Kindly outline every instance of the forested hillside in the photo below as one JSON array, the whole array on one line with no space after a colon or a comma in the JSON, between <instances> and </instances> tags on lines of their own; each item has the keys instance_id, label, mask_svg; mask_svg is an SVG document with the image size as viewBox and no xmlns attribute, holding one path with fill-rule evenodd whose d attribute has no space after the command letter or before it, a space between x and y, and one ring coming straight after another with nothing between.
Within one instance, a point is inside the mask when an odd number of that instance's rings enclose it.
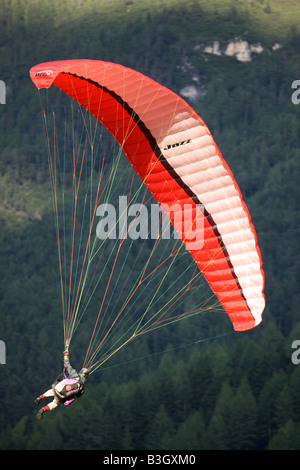
<instances>
[{"instance_id":1,"label":"forested hillside","mask_svg":"<svg viewBox=\"0 0 300 470\"><path fill-rule=\"evenodd\" d=\"M186 0L99 0L26 0L0 0L0 78L5 84L7 104L0 104L0 338L6 344L6 364L0 364L0 449L300 449L300 415L298 394L299 366L291 361L293 340L300 339L300 254L300 214L299 209L300 189L300 106L292 102L292 83L300 78L300 7L296 0L284 6L280 0L259 0L250 2ZM261 250L266 281L266 307L261 325L250 332L235 334L220 308L163 329L140 343L126 355L93 374L84 397L69 408L59 409L36 423L34 398L47 389L61 370L63 338L55 224L53 217L46 142L39 95L29 77L29 69L40 62L74 58L99 59L119 63L139 71L185 97L204 120L236 178L252 217ZM71 349L72 364L79 368L82 361L81 340L87 340L84 332ZM242 44L249 54L246 61L229 51ZM65 110L57 94L52 99L57 110ZM136 254L133 250L129 255L129 265L134 265ZM70 419L77 434L70 431ZM115 179L122 181L122 171ZM192 298L189 308L196 307Z\"/></svg>"}]
</instances>

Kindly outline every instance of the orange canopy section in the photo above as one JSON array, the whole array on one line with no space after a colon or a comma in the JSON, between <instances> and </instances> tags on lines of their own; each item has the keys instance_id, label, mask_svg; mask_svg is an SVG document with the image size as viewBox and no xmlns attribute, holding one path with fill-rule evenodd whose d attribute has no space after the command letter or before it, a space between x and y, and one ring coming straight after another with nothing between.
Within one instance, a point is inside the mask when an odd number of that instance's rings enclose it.
<instances>
[{"instance_id":1,"label":"orange canopy section","mask_svg":"<svg viewBox=\"0 0 300 470\"><path fill-rule=\"evenodd\" d=\"M264 275L255 230L237 184L204 122L182 98L170 90L138 72L117 64L95 60L82 59L42 63L33 67L30 71L31 78L38 89L47 88L54 85L70 96L100 121L116 140L135 171L167 214L208 283L232 321L234 329L241 331L253 328L260 323L265 304L264 293Z\"/></svg>"}]
</instances>

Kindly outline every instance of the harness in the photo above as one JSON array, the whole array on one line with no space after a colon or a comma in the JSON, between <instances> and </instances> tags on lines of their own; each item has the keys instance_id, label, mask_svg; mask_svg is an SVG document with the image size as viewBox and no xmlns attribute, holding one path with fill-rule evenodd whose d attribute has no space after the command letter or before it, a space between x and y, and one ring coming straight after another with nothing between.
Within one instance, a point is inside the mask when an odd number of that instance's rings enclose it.
<instances>
[{"instance_id":1,"label":"harness","mask_svg":"<svg viewBox=\"0 0 300 470\"><path fill-rule=\"evenodd\" d=\"M63 373L58 376L53 385L54 393L65 406L67 406L73 402L75 398L80 396L84 390L84 384L79 376L74 378L69 378L65 371L64 367Z\"/></svg>"}]
</instances>

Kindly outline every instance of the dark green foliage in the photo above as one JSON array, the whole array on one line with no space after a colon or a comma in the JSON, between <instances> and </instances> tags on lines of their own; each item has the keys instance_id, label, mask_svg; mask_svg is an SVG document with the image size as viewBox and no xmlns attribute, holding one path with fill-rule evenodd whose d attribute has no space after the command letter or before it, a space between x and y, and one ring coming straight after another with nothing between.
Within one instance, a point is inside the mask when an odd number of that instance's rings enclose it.
<instances>
[{"instance_id":1,"label":"dark green foliage","mask_svg":"<svg viewBox=\"0 0 300 470\"><path fill-rule=\"evenodd\" d=\"M142 376L134 382L108 386L104 382L88 386L85 396L67 409L62 406L51 413L46 414L37 424L33 413L22 418L15 427L6 426L0 436L1 449L97 449L101 450L152 449L158 450L241 449L299 449L300 416L298 408L298 391L295 387L299 369L291 367L289 373L276 372L253 390L248 382L247 369L243 365L243 358L236 357L236 349L231 341L222 344L222 352L223 362L237 364L224 382L218 373L212 377L208 371L214 370L214 364L219 356L219 346L216 342L206 351L196 348L188 361L172 362L170 356L163 357L157 371ZM178 386L178 370L185 375L184 386ZM262 354L253 360L258 368L265 362ZM250 350L252 341L245 338L245 349Z\"/></svg>"}]
</instances>

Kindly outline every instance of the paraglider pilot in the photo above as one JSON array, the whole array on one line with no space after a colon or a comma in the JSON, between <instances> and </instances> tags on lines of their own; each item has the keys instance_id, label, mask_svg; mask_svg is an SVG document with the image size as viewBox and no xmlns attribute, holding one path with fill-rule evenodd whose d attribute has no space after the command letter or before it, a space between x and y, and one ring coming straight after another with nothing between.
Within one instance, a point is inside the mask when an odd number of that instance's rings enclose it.
<instances>
[{"instance_id":1,"label":"paraglider pilot","mask_svg":"<svg viewBox=\"0 0 300 470\"><path fill-rule=\"evenodd\" d=\"M67 345L63 353L64 357L64 371L54 382L48 391L36 398L35 402L38 406L43 398L50 397L54 397L52 402L49 403L38 411L36 418L40 419L45 411L51 411L57 407L61 402L66 406L70 405L74 400L82 395L84 391L86 380L89 374L89 370L86 368L82 368L79 373L74 369L72 367L69 360L69 351Z\"/></svg>"}]
</instances>

